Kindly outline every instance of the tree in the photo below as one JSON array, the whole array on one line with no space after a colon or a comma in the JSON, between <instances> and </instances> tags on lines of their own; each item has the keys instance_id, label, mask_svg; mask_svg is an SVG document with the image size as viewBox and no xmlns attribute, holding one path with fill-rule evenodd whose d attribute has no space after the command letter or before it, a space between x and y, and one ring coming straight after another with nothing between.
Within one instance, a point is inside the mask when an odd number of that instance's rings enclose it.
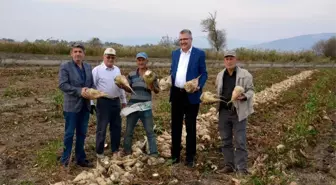
<instances>
[{"instance_id":1,"label":"tree","mask_svg":"<svg viewBox=\"0 0 336 185\"><path fill-rule=\"evenodd\" d=\"M172 38L167 35L166 36L162 36L160 41L159 41L158 45L165 47L172 47L170 46L174 45Z\"/></svg>"},{"instance_id":2,"label":"tree","mask_svg":"<svg viewBox=\"0 0 336 185\"><path fill-rule=\"evenodd\" d=\"M325 44L324 53L324 55L331 58L332 59L336 59L336 37L331 37L333 38L328 39Z\"/></svg>"},{"instance_id":3,"label":"tree","mask_svg":"<svg viewBox=\"0 0 336 185\"><path fill-rule=\"evenodd\" d=\"M318 55L323 55L324 53L325 44L326 44L325 40L321 40L319 41L313 45L312 50Z\"/></svg>"},{"instance_id":4,"label":"tree","mask_svg":"<svg viewBox=\"0 0 336 185\"><path fill-rule=\"evenodd\" d=\"M179 47L180 45L180 43L179 38L175 38L173 41L173 45Z\"/></svg>"},{"instance_id":5,"label":"tree","mask_svg":"<svg viewBox=\"0 0 336 185\"><path fill-rule=\"evenodd\" d=\"M218 52L226 47L226 33L224 29L218 30L220 29L217 29L216 15L216 11L214 14L209 13L210 15L209 17L201 21L202 31L208 33L208 40L211 46Z\"/></svg>"},{"instance_id":6,"label":"tree","mask_svg":"<svg viewBox=\"0 0 336 185\"><path fill-rule=\"evenodd\" d=\"M88 44L92 47L102 47L103 45L100 39L96 37L92 38L92 39L88 41Z\"/></svg>"},{"instance_id":7,"label":"tree","mask_svg":"<svg viewBox=\"0 0 336 185\"><path fill-rule=\"evenodd\" d=\"M326 40L321 40L317 42L317 43L313 45L312 50L318 55L323 55L332 59L336 59L336 37L331 37L330 39Z\"/></svg>"}]
</instances>

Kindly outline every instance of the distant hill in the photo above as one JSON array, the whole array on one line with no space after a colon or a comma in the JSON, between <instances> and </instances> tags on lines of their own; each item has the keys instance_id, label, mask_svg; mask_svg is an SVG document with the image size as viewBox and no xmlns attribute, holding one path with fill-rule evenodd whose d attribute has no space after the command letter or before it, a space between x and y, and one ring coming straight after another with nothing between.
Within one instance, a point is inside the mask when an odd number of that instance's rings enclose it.
<instances>
[{"instance_id":1,"label":"distant hill","mask_svg":"<svg viewBox=\"0 0 336 185\"><path fill-rule=\"evenodd\" d=\"M280 51L295 51L306 50L311 49L314 44L320 40L326 40L334 36L336 36L336 33L321 33L319 34L314 34L302 35L294 37L276 40L268 42L250 46L248 46L248 48L261 49L272 49Z\"/></svg>"}]
</instances>

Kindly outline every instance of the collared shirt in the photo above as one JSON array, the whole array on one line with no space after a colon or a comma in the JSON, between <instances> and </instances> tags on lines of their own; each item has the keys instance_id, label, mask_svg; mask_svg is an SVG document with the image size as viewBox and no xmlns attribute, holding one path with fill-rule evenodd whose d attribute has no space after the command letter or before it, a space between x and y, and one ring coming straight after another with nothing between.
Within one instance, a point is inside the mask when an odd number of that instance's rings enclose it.
<instances>
[{"instance_id":1,"label":"collared shirt","mask_svg":"<svg viewBox=\"0 0 336 185\"><path fill-rule=\"evenodd\" d=\"M73 60L73 64L75 65L77 71L81 78L82 82L82 86L84 86L86 79L85 69L83 63L82 66L82 70Z\"/></svg>"},{"instance_id":2,"label":"collared shirt","mask_svg":"<svg viewBox=\"0 0 336 185\"><path fill-rule=\"evenodd\" d=\"M184 52L181 48L180 52L181 52L178 65L176 77L175 82L175 86L180 88L184 88L184 86L186 82L186 78L188 66L191 53L192 49L192 47L186 52Z\"/></svg>"},{"instance_id":3,"label":"collared shirt","mask_svg":"<svg viewBox=\"0 0 336 185\"><path fill-rule=\"evenodd\" d=\"M222 95L221 95L223 100L226 102L229 102L231 99L232 93L236 85L236 80L237 72L236 68L235 68L231 76L230 75L228 71L229 70L225 70L223 77ZM231 102L228 106L226 103L222 102L221 103L220 105L222 109L223 108L230 109L232 105L232 103Z\"/></svg>"},{"instance_id":4,"label":"collared shirt","mask_svg":"<svg viewBox=\"0 0 336 185\"><path fill-rule=\"evenodd\" d=\"M116 66L111 67L113 68L109 68L103 63L97 66L92 70L93 78L94 83L97 89L98 90L107 93L109 98L114 98L118 97L120 98L122 103L127 103L126 100L125 90L119 88L114 82L114 79L116 76L121 74L120 69Z\"/></svg>"},{"instance_id":5,"label":"collared shirt","mask_svg":"<svg viewBox=\"0 0 336 185\"><path fill-rule=\"evenodd\" d=\"M152 100L152 94L151 90L147 88L147 86L142 77L139 73L139 69L135 70L137 71L133 71L129 73L128 78L129 83L132 88L136 94L132 94L130 99L128 103L128 105L131 105L135 103L150 101ZM157 89L158 87L158 85L157 78L155 78L153 86L154 85Z\"/></svg>"}]
</instances>

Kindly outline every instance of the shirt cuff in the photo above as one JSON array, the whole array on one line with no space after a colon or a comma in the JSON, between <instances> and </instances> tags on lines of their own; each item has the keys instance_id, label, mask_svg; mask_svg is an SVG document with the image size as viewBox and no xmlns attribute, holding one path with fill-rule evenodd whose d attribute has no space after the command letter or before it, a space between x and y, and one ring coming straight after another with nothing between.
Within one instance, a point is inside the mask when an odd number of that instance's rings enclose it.
<instances>
[{"instance_id":1,"label":"shirt cuff","mask_svg":"<svg viewBox=\"0 0 336 185\"><path fill-rule=\"evenodd\" d=\"M93 100L90 100L90 105L95 105Z\"/></svg>"},{"instance_id":2,"label":"shirt cuff","mask_svg":"<svg viewBox=\"0 0 336 185\"><path fill-rule=\"evenodd\" d=\"M127 104L127 102L126 98L120 98L122 103L125 104Z\"/></svg>"}]
</instances>

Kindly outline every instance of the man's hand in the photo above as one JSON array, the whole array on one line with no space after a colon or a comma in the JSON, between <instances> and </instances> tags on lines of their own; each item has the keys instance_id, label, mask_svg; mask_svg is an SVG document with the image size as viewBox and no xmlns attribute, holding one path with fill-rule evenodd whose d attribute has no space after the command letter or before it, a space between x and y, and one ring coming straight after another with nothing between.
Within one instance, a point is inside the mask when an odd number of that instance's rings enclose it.
<instances>
[{"instance_id":1,"label":"man's hand","mask_svg":"<svg viewBox=\"0 0 336 185\"><path fill-rule=\"evenodd\" d=\"M124 86L121 84L116 84L117 86L118 87L122 89L123 89Z\"/></svg>"},{"instance_id":2,"label":"man's hand","mask_svg":"<svg viewBox=\"0 0 336 185\"><path fill-rule=\"evenodd\" d=\"M151 85L147 85L147 88L152 91L154 91L154 87L153 84L149 84Z\"/></svg>"},{"instance_id":3,"label":"man's hand","mask_svg":"<svg viewBox=\"0 0 336 185\"><path fill-rule=\"evenodd\" d=\"M89 99L89 95L86 91L89 89L87 87L83 87L85 88L82 88L81 92L81 96L86 99Z\"/></svg>"},{"instance_id":4,"label":"man's hand","mask_svg":"<svg viewBox=\"0 0 336 185\"><path fill-rule=\"evenodd\" d=\"M124 108L128 105L126 103L122 103L122 108Z\"/></svg>"},{"instance_id":5,"label":"man's hand","mask_svg":"<svg viewBox=\"0 0 336 185\"><path fill-rule=\"evenodd\" d=\"M95 105L91 105L90 112L91 115L95 114L93 113L97 111L96 108L96 106Z\"/></svg>"},{"instance_id":6,"label":"man's hand","mask_svg":"<svg viewBox=\"0 0 336 185\"><path fill-rule=\"evenodd\" d=\"M247 100L247 97L243 94L241 94L241 95L237 97L237 99L243 101Z\"/></svg>"},{"instance_id":7,"label":"man's hand","mask_svg":"<svg viewBox=\"0 0 336 185\"><path fill-rule=\"evenodd\" d=\"M192 93L193 93L200 90L200 89L199 85L198 87L196 87Z\"/></svg>"}]
</instances>

